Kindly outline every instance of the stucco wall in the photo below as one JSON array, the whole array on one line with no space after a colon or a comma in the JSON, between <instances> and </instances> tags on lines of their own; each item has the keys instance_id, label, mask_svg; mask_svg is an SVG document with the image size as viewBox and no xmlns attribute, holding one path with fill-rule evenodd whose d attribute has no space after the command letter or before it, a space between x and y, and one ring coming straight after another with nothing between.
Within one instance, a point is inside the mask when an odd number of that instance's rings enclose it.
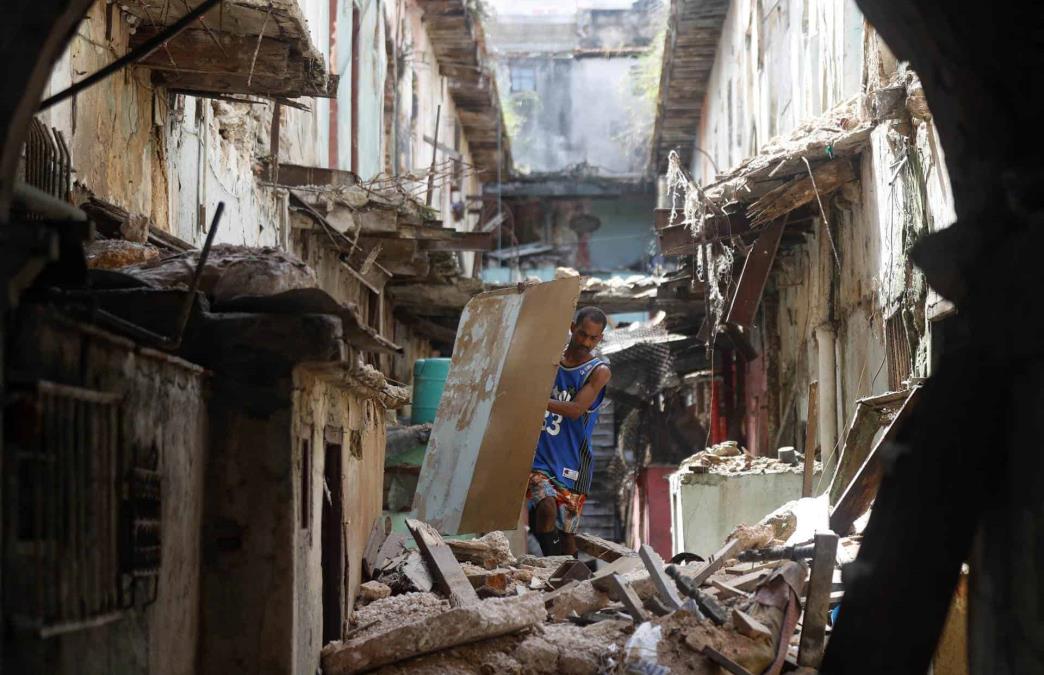
<instances>
[{"instance_id":1,"label":"stucco wall","mask_svg":"<svg viewBox=\"0 0 1044 675\"><path fill-rule=\"evenodd\" d=\"M798 470L787 472L727 476L716 474L700 474L677 472L669 476L671 502L673 551L677 552L686 551L707 557L719 549L736 526L742 524L754 524L783 504L801 497L802 474Z\"/></svg>"}]
</instances>

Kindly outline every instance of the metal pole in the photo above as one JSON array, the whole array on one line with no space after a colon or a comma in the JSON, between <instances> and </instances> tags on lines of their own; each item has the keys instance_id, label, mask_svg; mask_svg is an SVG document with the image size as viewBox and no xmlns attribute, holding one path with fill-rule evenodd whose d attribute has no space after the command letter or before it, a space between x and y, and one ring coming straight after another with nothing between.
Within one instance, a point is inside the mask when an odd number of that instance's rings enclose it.
<instances>
[{"instance_id":1,"label":"metal pole","mask_svg":"<svg viewBox=\"0 0 1044 675\"><path fill-rule=\"evenodd\" d=\"M436 121L432 144L433 148L432 153L432 159L431 166L429 171L427 189L426 204L429 208L432 204L434 184L434 174L436 165L438 148L440 120L441 114L441 103L437 107Z\"/></svg>"}]
</instances>

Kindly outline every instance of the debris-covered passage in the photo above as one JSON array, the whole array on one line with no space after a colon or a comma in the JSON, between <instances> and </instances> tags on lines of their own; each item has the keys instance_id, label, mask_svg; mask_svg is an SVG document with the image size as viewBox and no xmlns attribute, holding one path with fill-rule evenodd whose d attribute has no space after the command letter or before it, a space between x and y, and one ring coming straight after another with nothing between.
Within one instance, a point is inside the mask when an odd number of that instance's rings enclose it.
<instances>
[{"instance_id":1,"label":"debris-covered passage","mask_svg":"<svg viewBox=\"0 0 1044 675\"><path fill-rule=\"evenodd\" d=\"M1040 583L1040 381L1040 153L1035 133L1041 55L1039 10L1021 2L985 8L963 0L583 0L6 0L0 25L0 306L0 672L183 675L356 673L995 673L1043 671L1044 633L1032 599Z\"/></svg>"}]
</instances>

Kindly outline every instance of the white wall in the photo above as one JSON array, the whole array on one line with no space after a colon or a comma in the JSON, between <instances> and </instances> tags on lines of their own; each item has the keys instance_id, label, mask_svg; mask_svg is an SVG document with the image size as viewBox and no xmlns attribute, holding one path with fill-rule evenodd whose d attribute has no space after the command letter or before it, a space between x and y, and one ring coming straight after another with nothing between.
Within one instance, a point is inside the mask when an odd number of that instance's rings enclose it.
<instances>
[{"instance_id":1,"label":"white wall","mask_svg":"<svg viewBox=\"0 0 1044 675\"><path fill-rule=\"evenodd\" d=\"M789 132L799 125L860 91L863 71L863 19L853 0L736 0L732 4L725 21L704 103L699 146L713 157L718 169L724 171L757 152L773 137ZM694 153L694 175L711 183L715 174L714 166L700 153Z\"/></svg>"}]
</instances>

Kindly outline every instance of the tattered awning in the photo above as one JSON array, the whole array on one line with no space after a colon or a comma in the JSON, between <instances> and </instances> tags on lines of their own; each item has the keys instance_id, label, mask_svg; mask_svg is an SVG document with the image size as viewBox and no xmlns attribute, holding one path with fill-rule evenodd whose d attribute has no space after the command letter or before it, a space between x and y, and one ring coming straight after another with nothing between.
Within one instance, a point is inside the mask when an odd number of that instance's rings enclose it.
<instances>
[{"instance_id":1,"label":"tattered awning","mask_svg":"<svg viewBox=\"0 0 1044 675\"><path fill-rule=\"evenodd\" d=\"M336 97L337 77L330 74L321 51L312 42L307 23L297 0L225 0L199 20L193 27L182 31L137 63L153 70L156 79L171 89L190 94L246 94L289 99L301 96ZM129 42L132 49L142 45L179 19L189 5L168 0L121 0L120 7L137 19L136 29Z\"/></svg>"}]
</instances>

